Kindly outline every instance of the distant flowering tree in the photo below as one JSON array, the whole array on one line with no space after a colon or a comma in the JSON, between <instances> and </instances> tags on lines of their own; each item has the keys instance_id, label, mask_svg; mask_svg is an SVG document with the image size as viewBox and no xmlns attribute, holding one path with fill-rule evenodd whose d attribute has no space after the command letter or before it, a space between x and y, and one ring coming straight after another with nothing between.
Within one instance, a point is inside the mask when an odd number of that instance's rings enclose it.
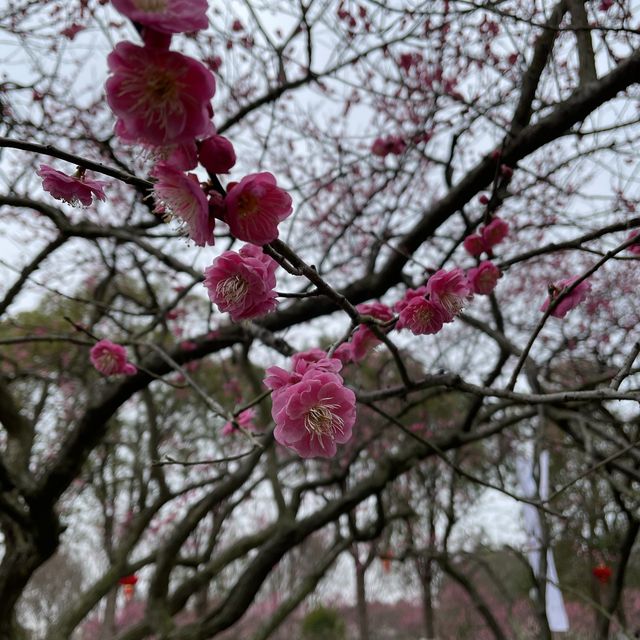
<instances>
[{"instance_id":1,"label":"distant flowering tree","mask_svg":"<svg viewBox=\"0 0 640 640\"><path fill-rule=\"evenodd\" d=\"M46 640L69 640L88 620L107 639L205 640L241 636L252 606L266 614L251 640L267 640L331 574L341 590L340 560L355 544L404 539L391 564L414 563L424 598L428 636L435 632L438 579L445 574L463 589L495 639L510 633L493 597L478 588L453 536L473 497L490 490L539 510L544 550L563 538L590 481L599 511L580 524L594 540L616 531L600 552L589 546L589 566L611 566L610 583L588 582L599 640L625 627L624 597L640 523L633 497L638 479L638 252L638 121L634 114L640 75L640 11L634 2L469 3L462 0L328 0L210 3L205 0L38 0L1 6L3 76L0 82L0 213L3 231L0 252L0 640L29 637L23 597L33 576L65 544L90 558L81 592L41 631ZM576 453L563 465L553 464L548 496L522 496L515 478L516 457L538 458L545 449L555 464L566 450ZM532 576L537 633L551 640L545 612L545 567ZM286 593L265 594L283 565L291 568ZM123 600L118 584L136 576L135 609ZM421 518L430 534L418 535ZM561 585L571 573L561 565ZM417 477L430 484L423 495Z\"/></svg>"}]
</instances>

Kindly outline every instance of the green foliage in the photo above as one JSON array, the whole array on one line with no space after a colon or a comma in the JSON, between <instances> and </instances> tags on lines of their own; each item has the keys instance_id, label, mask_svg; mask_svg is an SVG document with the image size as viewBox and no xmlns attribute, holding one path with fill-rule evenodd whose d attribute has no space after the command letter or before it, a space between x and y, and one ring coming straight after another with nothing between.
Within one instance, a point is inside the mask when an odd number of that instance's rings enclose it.
<instances>
[{"instance_id":1,"label":"green foliage","mask_svg":"<svg viewBox=\"0 0 640 640\"><path fill-rule=\"evenodd\" d=\"M337 611L323 607L319 607L306 615L301 624L301 640L346 640L346 626L344 620Z\"/></svg>"}]
</instances>

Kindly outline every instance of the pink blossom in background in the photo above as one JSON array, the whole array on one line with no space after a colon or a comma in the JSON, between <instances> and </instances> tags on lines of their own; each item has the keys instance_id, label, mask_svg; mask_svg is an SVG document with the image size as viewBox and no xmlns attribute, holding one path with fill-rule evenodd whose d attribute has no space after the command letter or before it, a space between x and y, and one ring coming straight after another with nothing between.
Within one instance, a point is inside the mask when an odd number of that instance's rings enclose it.
<instances>
[{"instance_id":1,"label":"pink blossom in background","mask_svg":"<svg viewBox=\"0 0 640 640\"><path fill-rule=\"evenodd\" d=\"M202 141L199 146L198 156L201 164L210 174L224 174L229 172L236 163L236 155L232 143L225 137L218 135L213 135Z\"/></svg>"},{"instance_id":2,"label":"pink blossom in background","mask_svg":"<svg viewBox=\"0 0 640 640\"><path fill-rule=\"evenodd\" d=\"M476 257L482 254L486 249L484 242L481 236L477 234L471 234L464 239L463 244L466 251L472 256Z\"/></svg>"},{"instance_id":3,"label":"pink blossom in background","mask_svg":"<svg viewBox=\"0 0 640 640\"><path fill-rule=\"evenodd\" d=\"M501 275L501 270L490 261L483 261L478 266L467 271L467 277L472 289L475 294L488 295L494 290Z\"/></svg>"},{"instance_id":4,"label":"pink blossom in background","mask_svg":"<svg viewBox=\"0 0 640 640\"><path fill-rule=\"evenodd\" d=\"M390 154L395 155L401 155L406 149L406 144L400 136L394 136L392 135L385 138L377 138L372 145L371 151L375 156L384 157Z\"/></svg>"},{"instance_id":5,"label":"pink blossom in background","mask_svg":"<svg viewBox=\"0 0 640 640\"><path fill-rule=\"evenodd\" d=\"M154 168L151 174L157 180L154 186L154 195L160 206L155 210L161 212L167 212L179 218L187 227L190 238L199 246L214 245L214 239L213 234L215 219L209 215L209 206L207 198L201 187L196 174L186 174L165 162L160 162Z\"/></svg>"},{"instance_id":6,"label":"pink blossom in background","mask_svg":"<svg viewBox=\"0 0 640 640\"><path fill-rule=\"evenodd\" d=\"M334 357L340 360L343 364L347 364L354 361L353 355L353 351L351 343L346 342L339 345L336 349L334 353Z\"/></svg>"},{"instance_id":7,"label":"pink blossom in background","mask_svg":"<svg viewBox=\"0 0 640 640\"><path fill-rule=\"evenodd\" d=\"M257 414L256 408L251 407L243 411L236 417L236 421L239 426L248 431L256 431L256 426L253 422ZM221 433L226 436L232 435L239 432L237 427L229 420L223 427Z\"/></svg>"},{"instance_id":8,"label":"pink blossom in background","mask_svg":"<svg viewBox=\"0 0 640 640\"><path fill-rule=\"evenodd\" d=\"M74 22L72 24L61 31L60 34L64 36L70 40L74 40L75 36L80 32L86 29L86 26L81 25Z\"/></svg>"},{"instance_id":9,"label":"pink blossom in background","mask_svg":"<svg viewBox=\"0 0 640 640\"><path fill-rule=\"evenodd\" d=\"M572 309L585 299L591 288L591 284L586 281L582 281L570 292L562 297L559 303L553 310L550 315L554 317L562 318ZM568 279L561 280L550 286L550 295L540 308L540 311L546 311L553 300L558 299L565 288L569 287L579 279L579 275Z\"/></svg>"},{"instance_id":10,"label":"pink blossom in background","mask_svg":"<svg viewBox=\"0 0 640 640\"><path fill-rule=\"evenodd\" d=\"M480 228L478 234L472 234L466 237L463 242L463 246L469 254L476 257L485 252L491 255L493 247L502 242L507 236L509 232L509 227L508 223L500 218L496 217L488 225Z\"/></svg>"},{"instance_id":11,"label":"pink blossom in background","mask_svg":"<svg viewBox=\"0 0 640 640\"><path fill-rule=\"evenodd\" d=\"M264 315L274 309L277 305L275 289L276 283L275 273L278 265L273 259L262 252L260 248L252 245L244 245L239 253L227 251L214 260L211 266L206 269L204 282L211 301L217 305L221 312L228 312L234 322Z\"/></svg>"},{"instance_id":12,"label":"pink blossom in background","mask_svg":"<svg viewBox=\"0 0 640 640\"><path fill-rule=\"evenodd\" d=\"M85 206L91 206L94 196L98 199L104 201L105 197L103 189L106 184L104 181L94 180L85 178L83 170L79 169L79 176L70 176L64 173L54 169L50 165L42 164L37 172L42 179L42 183L43 189L56 199L64 201L70 204L75 204L80 203Z\"/></svg>"},{"instance_id":13,"label":"pink blossom in background","mask_svg":"<svg viewBox=\"0 0 640 640\"><path fill-rule=\"evenodd\" d=\"M503 241L507 236L509 232L509 227L508 223L500 218L496 217L487 225L486 225L482 231L482 237L484 242L487 247L492 248Z\"/></svg>"},{"instance_id":14,"label":"pink blossom in background","mask_svg":"<svg viewBox=\"0 0 640 640\"><path fill-rule=\"evenodd\" d=\"M208 28L208 20L206 16L208 5L208 0L112 0L113 6L121 13L133 21L157 31L170 34L185 32L193 32Z\"/></svg>"},{"instance_id":15,"label":"pink blossom in background","mask_svg":"<svg viewBox=\"0 0 640 640\"><path fill-rule=\"evenodd\" d=\"M355 393L344 386L342 378L338 374L311 367L298 382L277 387L272 396L272 416L276 425L274 436L277 442L294 450L303 458L316 457L334 457L337 451L337 444L344 444L351 438L356 416L355 407ZM274 380L269 367L265 382L269 387L269 380Z\"/></svg>"},{"instance_id":16,"label":"pink blossom in background","mask_svg":"<svg viewBox=\"0 0 640 640\"><path fill-rule=\"evenodd\" d=\"M449 271L439 270L427 280L426 290L429 295L432 302L438 304L444 312L445 322L450 322L462 309L466 304L472 295L472 291L466 275L462 269L456 268Z\"/></svg>"},{"instance_id":17,"label":"pink blossom in background","mask_svg":"<svg viewBox=\"0 0 640 640\"><path fill-rule=\"evenodd\" d=\"M633 254L640 255L640 236L637 241L627 247L627 250ZM640 235L640 230L633 230L629 235L627 239L631 239L636 237Z\"/></svg>"},{"instance_id":18,"label":"pink blossom in background","mask_svg":"<svg viewBox=\"0 0 640 640\"><path fill-rule=\"evenodd\" d=\"M358 362L362 361L371 349L381 342L369 326L361 324L354 333L351 339L351 355L354 361ZM356 308L361 315L368 315L384 322L388 322L394 319L393 311L387 306L379 302L358 304Z\"/></svg>"},{"instance_id":19,"label":"pink blossom in background","mask_svg":"<svg viewBox=\"0 0 640 640\"><path fill-rule=\"evenodd\" d=\"M433 301L422 296L411 297L407 304L405 304L400 312L398 321L396 325L397 330L408 329L413 333L417 335L434 334L441 330L447 318L441 306Z\"/></svg>"},{"instance_id":20,"label":"pink blossom in background","mask_svg":"<svg viewBox=\"0 0 640 640\"><path fill-rule=\"evenodd\" d=\"M93 366L101 373L106 376L119 374L130 375L136 374L137 370L135 366L127 361L127 353L125 347L107 340L100 340L90 349L90 360Z\"/></svg>"},{"instance_id":21,"label":"pink blossom in background","mask_svg":"<svg viewBox=\"0 0 640 640\"><path fill-rule=\"evenodd\" d=\"M232 234L238 239L260 246L267 244L278 238L278 224L292 213L292 200L288 193L277 186L275 177L270 173L264 172L246 176L237 184L230 188L225 198L225 220L229 226Z\"/></svg>"},{"instance_id":22,"label":"pink blossom in background","mask_svg":"<svg viewBox=\"0 0 640 640\"><path fill-rule=\"evenodd\" d=\"M212 73L199 61L176 52L138 46L128 42L120 42L106 59L111 74L106 83L107 102L118 119L116 123L116 132L125 142L135 142L156 146L162 146L186 143L213 133L210 101L215 92L215 79Z\"/></svg>"}]
</instances>

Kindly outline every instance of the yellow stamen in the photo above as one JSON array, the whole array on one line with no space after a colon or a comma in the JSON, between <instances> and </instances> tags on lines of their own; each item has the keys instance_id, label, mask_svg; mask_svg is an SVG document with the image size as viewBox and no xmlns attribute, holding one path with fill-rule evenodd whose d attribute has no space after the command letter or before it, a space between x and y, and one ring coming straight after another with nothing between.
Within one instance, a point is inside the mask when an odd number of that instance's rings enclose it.
<instances>
[{"instance_id":1,"label":"yellow stamen","mask_svg":"<svg viewBox=\"0 0 640 640\"><path fill-rule=\"evenodd\" d=\"M305 427L312 437L317 437L323 446L322 437L332 437L336 432L343 433L344 423L343 419L334 413L339 405L330 404L324 405L320 404L309 409L304 419L304 423Z\"/></svg>"},{"instance_id":2,"label":"yellow stamen","mask_svg":"<svg viewBox=\"0 0 640 640\"><path fill-rule=\"evenodd\" d=\"M238 214L241 219L253 215L259 211L259 199L254 194L245 192L240 195L237 202Z\"/></svg>"},{"instance_id":3,"label":"yellow stamen","mask_svg":"<svg viewBox=\"0 0 640 640\"><path fill-rule=\"evenodd\" d=\"M231 277L219 282L216 287L216 294L223 299L226 304L234 305L241 301L245 297L248 292L249 288L247 281L237 274Z\"/></svg>"},{"instance_id":4,"label":"yellow stamen","mask_svg":"<svg viewBox=\"0 0 640 640\"><path fill-rule=\"evenodd\" d=\"M159 13L167 10L168 0L133 0L133 3L136 8L142 11L153 13Z\"/></svg>"}]
</instances>

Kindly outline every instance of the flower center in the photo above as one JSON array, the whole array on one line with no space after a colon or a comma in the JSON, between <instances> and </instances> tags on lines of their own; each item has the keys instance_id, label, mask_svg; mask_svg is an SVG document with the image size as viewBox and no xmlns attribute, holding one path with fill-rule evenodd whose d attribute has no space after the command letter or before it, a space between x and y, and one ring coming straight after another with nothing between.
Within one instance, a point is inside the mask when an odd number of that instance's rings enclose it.
<instances>
[{"instance_id":1,"label":"flower center","mask_svg":"<svg viewBox=\"0 0 640 640\"><path fill-rule=\"evenodd\" d=\"M438 298L441 305L449 314L454 316L458 314L464 307L464 303L465 301L463 297L450 293L446 293Z\"/></svg>"},{"instance_id":2,"label":"flower center","mask_svg":"<svg viewBox=\"0 0 640 640\"><path fill-rule=\"evenodd\" d=\"M312 436L317 436L322 442L322 437L331 437L336 432L343 433L344 421L332 412L338 408L338 405L329 404L327 405L317 405L309 409L304 419L304 425L307 430Z\"/></svg>"},{"instance_id":3,"label":"flower center","mask_svg":"<svg viewBox=\"0 0 640 640\"><path fill-rule=\"evenodd\" d=\"M179 95L179 87L175 74L171 71L154 66L146 76L146 80L144 89L147 99L152 103L156 103L159 105L167 105L174 102Z\"/></svg>"},{"instance_id":4,"label":"flower center","mask_svg":"<svg viewBox=\"0 0 640 640\"><path fill-rule=\"evenodd\" d=\"M138 9L145 12L155 13L159 13L167 10L168 0L133 0L134 6Z\"/></svg>"},{"instance_id":5,"label":"flower center","mask_svg":"<svg viewBox=\"0 0 640 640\"><path fill-rule=\"evenodd\" d=\"M414 324L418 329L422 330L426 330L430 329L433 322L433 319L435 314L433 309L430 304L423 304L417 309L413 318Z\"/></svg>"},{"instance_id":6,"label":"flower center","mask_svg":"<svg viewBox=\"0 0 640 640\"><path fill-rule=\"evenodd\" d=\"M114 354L109 351L104 350L100 355L99 358L100 367L106 371L112 371L113 369L118 367L118 359Z\"/></svg>"},{"instance_id":7,"label":"flower center","mask_svg":"<svg viewBox=\"0 0 640 640\"><path fill-rule=\"evenodd\" d=\"M247 294L249 289L249 286L246 280L239 275L235 275L219 282L216 287L216 293L227 305L235 305L242 301Z\"/></svg>"},{"instance_id":8,"label":"flower center","mask_svg":"<svg viewBox=\"0 0 640 640\"><path fill-rule=\"evenodd\" d=\"M249 192L245 192L240 195L237 202L238 215L241 219L256 214L259 210L259 200L257 196Z\"/></svg>"},{"instance_id":9,"label":"flower center","mask_svg":"<svg viewBox=\"0 0 640 640\"><path fill-rule=\"evenodd\" d=\"M119 93L121 97L132 99L130 109L131 113L142 112L147 126L157 126L167 132L172 116L180 114L185 108L181 99L185 90L174 70L164 68L158 65L146 65L143 70L138 69L129 73L122 83Z\"/></svg>"}]
</instances>

